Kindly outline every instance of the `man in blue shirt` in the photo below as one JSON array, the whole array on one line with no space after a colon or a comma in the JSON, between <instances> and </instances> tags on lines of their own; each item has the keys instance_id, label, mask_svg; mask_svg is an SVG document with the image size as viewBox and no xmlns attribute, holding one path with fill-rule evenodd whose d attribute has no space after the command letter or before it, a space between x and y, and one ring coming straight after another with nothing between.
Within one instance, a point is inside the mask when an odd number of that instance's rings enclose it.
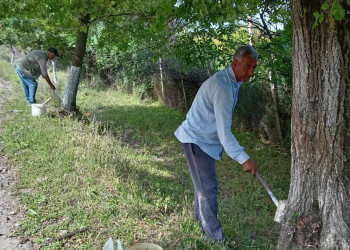
<instances>
[{"instance_id":1,"label":"man in blue shirt","mask_svg":"<svg viewBox=\"0 0 350 250\"><path fill-rule=\"evenodd\" d=\"M221 224L217 217L218 211L218 181L216 176L215 161L222 159L223 149L233 159L242 164L243 171L248 172L255 175L258 169L256 163L252 160L240 145L233 134L231 129L232 123L232 114L237 101L239 88L243 82L247 82L254 73L255 68L257 64L257 52L251 46L245 45L238 48L234 55L231 67L221 70L208 79L203 83L198 91L190 109L186 116L186 120L179 126L175 132L175 136L180 142L186 156L195 191L195 217L196 221L200 222L208 240L224 241L224 236Z\"/></svg>"}]
</instances>

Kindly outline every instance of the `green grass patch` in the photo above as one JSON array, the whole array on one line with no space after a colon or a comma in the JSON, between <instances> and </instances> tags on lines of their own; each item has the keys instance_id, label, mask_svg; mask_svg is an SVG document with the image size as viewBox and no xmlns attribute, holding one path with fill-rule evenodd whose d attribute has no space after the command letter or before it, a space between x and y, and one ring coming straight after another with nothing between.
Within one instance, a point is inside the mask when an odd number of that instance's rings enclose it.
<instances>
[{"instance_id":1,"label":"green grass patch","mask_svg":"<svg viewBox=\"0 0 350 250\"><path fill-rule=\"evenodd\" d=\"M104 89L94 90L81 85L78 92L77 103L82 114L82 121L66 117L57 116L58 104L49 102L48 117L31 117L30 108L26 104L14 71L1 75L11 80L16 89L17 96L7 107L6 112L12 114L7 117L0 145L0 151L8 155L14 164L19 167L19 181L14 190L24 205L28 208L26 217L20 224L19 234L26 235L39 244L87 226L88 230L66 239L61 240L41 249L101 249L105 241L110 237L115 240L120 239L125 247L137 242L152 242L160 245L165 249L222 249L217 245L212 245L205 241L200 228L193 220L193 189L185 159L178 142L173 135L174 130L178 127L186 116L181 111L164 107L159 102L141 101L129 95ZM254 248L259 249L275 249L280 226L273 221L275 208L263 186L249 174L243 172L241 166L225 155L223 160L218 162L217 167L220 187L219 214L227 238L238 249ZM290 155L277 147L263 143L251 135L235 133L239 141L258 164L263 175L278 199L286 199L289 186L289 175ZM44 82L39 82L38 99L43 101L52 94ZM64 73L60 73L60 79L65 77ZM5 64L1 64L0 73Z\"/></svg>"}]
</instances>

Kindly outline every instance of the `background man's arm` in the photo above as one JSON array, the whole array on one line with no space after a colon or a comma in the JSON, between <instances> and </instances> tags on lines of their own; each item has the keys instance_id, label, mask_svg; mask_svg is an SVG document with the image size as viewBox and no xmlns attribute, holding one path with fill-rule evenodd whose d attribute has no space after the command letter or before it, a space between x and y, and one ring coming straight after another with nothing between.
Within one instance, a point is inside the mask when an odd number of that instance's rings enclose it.
<instances>
[{"instance_id":1,"label":"background man's arm","mask_svg":"<svg viewBox=\"0 0 350 250\"><path fill-rule=\"evenodd\" d=\"M41 73L43 77L49 85L52 90L55 90L55 86L52 83L48 75L47 68L47 61L42 59L39 59L38 62L40 67Z\"/></svg>"},{"instance_id":2,"label":"background man's arm","mask_svg":"<svg viewBox=\"0 0 350 250\"><path fill-rule=\"evenodd\" d=\"M52 83L48 75L44 77L43 77L49 85L52 90L55 90L55 87Z\"/></svg>"}]
</instances>

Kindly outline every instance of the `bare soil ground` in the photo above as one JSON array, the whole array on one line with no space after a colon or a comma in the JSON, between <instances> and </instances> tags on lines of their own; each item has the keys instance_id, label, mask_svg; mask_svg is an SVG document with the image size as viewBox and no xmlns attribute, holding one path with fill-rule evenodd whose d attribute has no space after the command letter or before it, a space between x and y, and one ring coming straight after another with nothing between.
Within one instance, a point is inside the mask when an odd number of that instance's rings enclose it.
<instances>
[{"instance_id":1,"label":"bare soil ground","mask_svg":"<svg viewBox=\"0 0 350 250\"><path fill-rule=\"evenodd\" d=\"M5 155L0 150L0 250L30 250L38 248L27 238L17 234L17 230L18 224L25 215L26 209L19 204L18 200L11 191L17 180L17 172L16 167L9 164ZM3 128L3 118L8 115L12 115L14 114L5 114L4 110L2 107L4 103L12 98L13 89L10 82L0 81L0 135Z\"/></svg>"}]
</instances>

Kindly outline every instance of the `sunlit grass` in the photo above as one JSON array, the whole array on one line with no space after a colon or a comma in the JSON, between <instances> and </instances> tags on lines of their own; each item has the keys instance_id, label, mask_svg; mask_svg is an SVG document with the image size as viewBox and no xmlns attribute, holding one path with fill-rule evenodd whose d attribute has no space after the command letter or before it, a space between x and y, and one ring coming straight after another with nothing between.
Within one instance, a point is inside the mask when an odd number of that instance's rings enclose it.
<instances>
[{"instance_id":1,"label":"sunlit grass","mask_svg":"<svg viewBox=\"0 0 350 250\"><path fill-rule=\"evenodd\" d=\"M6 71L2 76L12 80L17 94L16 99L9 104L7 111L22 110L13 114L13 119L8 118L0 149L9 156L14 164L19 166L20 179L15 190L28 210L27 217L22 222L18 233L26 235L38 244L84 227L89 229L70 238L64 239L41 249L101 249L105 241L110 237L122 240L124 246L128 246L136 242L154 242L166 249L220 249L222 248L205 242L200 228L193 220L193 190L185 159L182 153L178 142L173 135L174 130L180 125L185 116L181 111L163 107L160 103L139 100L130 95L101 88L97 90L90 89L81 84L77 98L77 104L82 114L82 122L70 117L60 118L57 114L57 102L48 103L48 117L32 117L13 71ZM219 214L227 239L238 249L254 248L263 249L273 249L278 237L279 225L273 222L275 208L267 193L258 181L250 175L243 172L241 167L226 155L217 165L220 187ZM278 148L259 141L251 135L235 133L237 138L260 167L261 172L279 200L286 198L289 185L289 155ZM39 81L38 100L45 100L51 93L45 81ZM62 72L58 78L64 79L66 73Z\"/></svg>"}]
</instances>

